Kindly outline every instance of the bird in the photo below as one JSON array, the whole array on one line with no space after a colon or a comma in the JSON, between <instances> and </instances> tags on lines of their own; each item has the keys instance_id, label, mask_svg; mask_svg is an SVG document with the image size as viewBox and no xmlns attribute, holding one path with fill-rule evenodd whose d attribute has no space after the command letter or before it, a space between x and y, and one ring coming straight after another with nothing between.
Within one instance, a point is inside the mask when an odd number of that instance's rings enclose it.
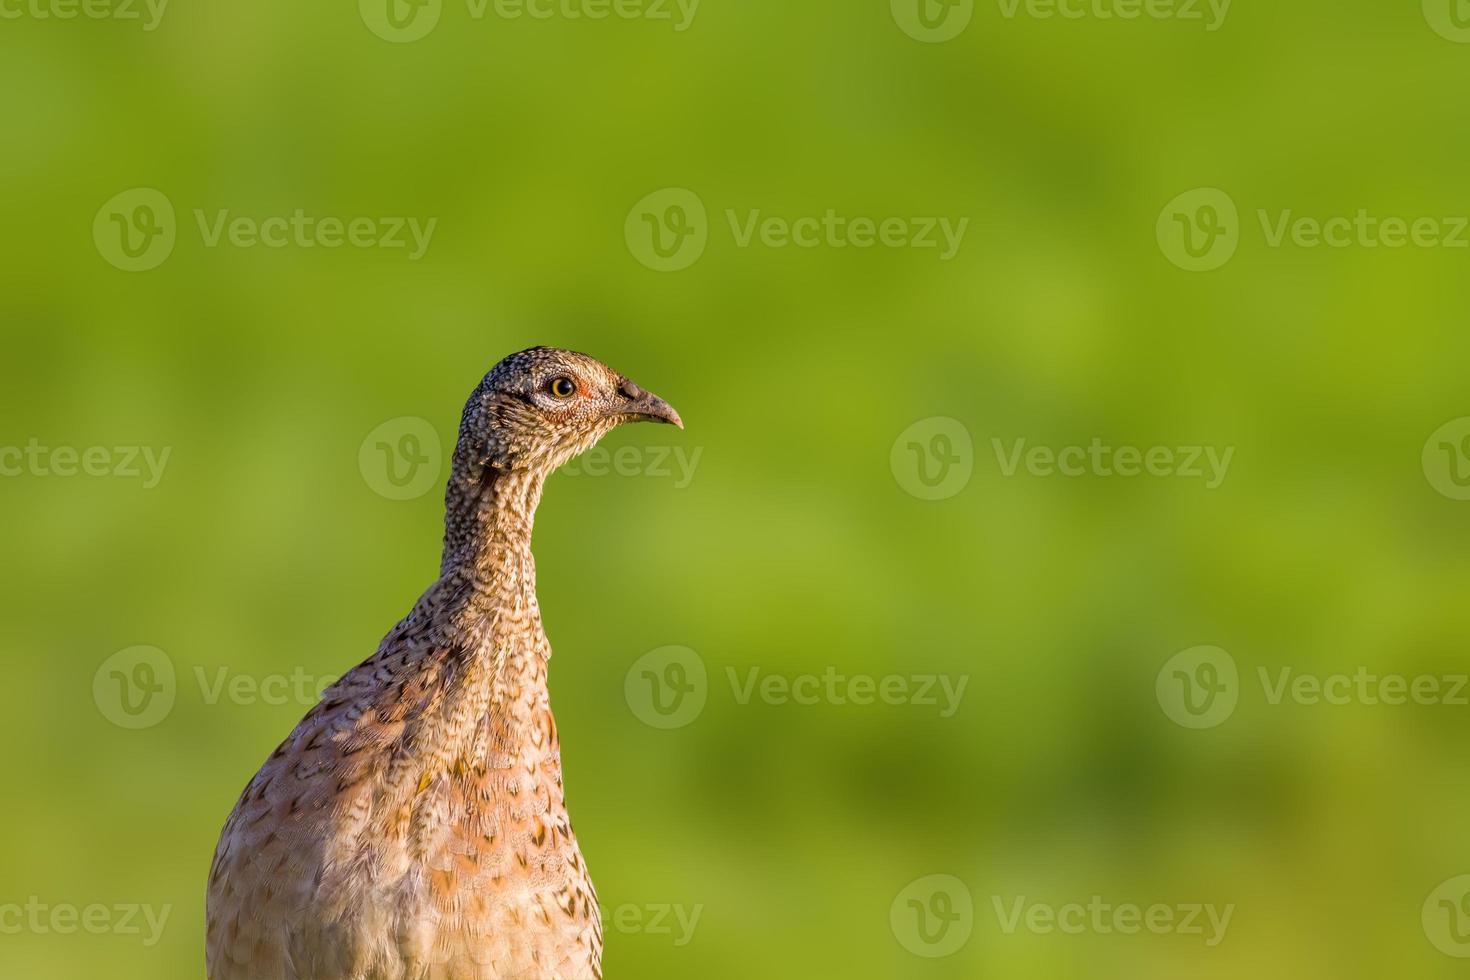
<instances>
[{"instance_id":1,"label":"bird","mask_svg":"<svg viewBox=\"0 0 1470 980\"><path fill-rule=\"evenodd\" d=\"M505 357L483 377L464 407L445 494L445 525L439 575L369 658L333 684L249 782L223 827L209 873L206 908L206 965L208 980L589 980L602 977L602 923L597 896L567 813L558 734L548 698L547 671L551 650L542 625L531 544L534 517L548 476L622 423L649 421L684 426L669 404L587 354L537 346Z\"/></svg>"}]
</instances>

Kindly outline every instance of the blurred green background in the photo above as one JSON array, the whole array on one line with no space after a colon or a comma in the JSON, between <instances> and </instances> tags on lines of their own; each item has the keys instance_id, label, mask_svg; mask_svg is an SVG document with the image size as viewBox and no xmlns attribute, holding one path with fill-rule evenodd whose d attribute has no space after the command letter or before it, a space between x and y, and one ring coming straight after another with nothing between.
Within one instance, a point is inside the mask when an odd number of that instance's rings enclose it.
<instances>
[{"instance_id":1,"label":"blurred green background","mask_svg":"<svg viewBox=\"0 0 1470 980\"><path fill-rule=\"evenodd\" d=\"M1470 249L1273 244L1259 216L1436 218L1470 215L1463 102L1470 68L1463 4L1237 0L1218 26L1172 16L1051 18L1022 6L704 0L689 20L671 3L642 16L528 17L444 0L442 8L304 3L169 4L157 21L39 16L67 0L3 0L0 48L0 317L5 341L0 448L0 617L7 786L0 818L0 976L202 977L204 881L220 826L246 781L309 706L310 698L258 696L277 677L336 675L365 658L437 571L443 477L411 500L384 488L369 435L386 422L437 433L446 457L465 395L501 355L540 342L590 351L678 406L688 430L635 426L608 437L625 471L553 478L535 542L571 808L608 917L608 977L1449 977L1463 974L1470 707L1272 699L1259 674L1453 676L1466 671L1470 521L1451 454L1470 417ZM199 220L288 216L436 220L428 249L211 246ZM1234 455L1218 488L1185 476L1067 476L1002 465L1018 439L1031 446L1211 447ZM957 256L916 247L781 247L736 233L752 216L794 218L970 219ZM738 696L753 668L758 676L941 677L967 684L959 707ZM1055 909L1108 903L1233 908L1221 941L1185 930L1005 928L1015 904ZM704 710L677 729L646 724L635 706L639 658L669 645L690 648L706 671ZM1229 260L1205 272L1181 269L1165 205L1196 188L1219 188L1237 208ZM1208 644L1238 666L1229 715L1194 729L1170 716L1171 657ZM143 728L121 724L109 658L140 645L162 651L176 688ZM638 229L682 216L704 251L662 272ZM157 483L131 476L118 446L170 451ZM130 931L112 908L169 909L162 932ZM52 912L97 904L97 929L68 932ZM106 473L64 477L67 446ZM137 187L161 194L175 214L140 210ZM958 473L933 501L924 476Z\"/></svg>"}]
</instances>

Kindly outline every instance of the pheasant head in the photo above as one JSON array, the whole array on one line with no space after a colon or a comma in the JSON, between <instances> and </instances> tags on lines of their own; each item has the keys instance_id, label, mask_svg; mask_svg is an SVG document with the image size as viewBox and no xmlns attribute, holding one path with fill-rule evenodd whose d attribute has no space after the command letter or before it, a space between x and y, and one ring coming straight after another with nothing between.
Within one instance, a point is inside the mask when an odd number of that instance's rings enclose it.
<instances>
[{"instance_id":1,"label":"pheasant head","mask_svg":"<svg viewBox=\"0 0 1470 980\"><path fill-rule=\"evenodd\" d=\"M583 353L538 346L509 356L494 366L470 396L463 415L446 496L445 571L473 557L475 528L485 528L488 521L511 530L521 526L527 534L546 478L555 469L595 445L608 431L630 421L655 421L683 427L679 414L666 402L599 361Z\"/></svg>"}]
</instances>

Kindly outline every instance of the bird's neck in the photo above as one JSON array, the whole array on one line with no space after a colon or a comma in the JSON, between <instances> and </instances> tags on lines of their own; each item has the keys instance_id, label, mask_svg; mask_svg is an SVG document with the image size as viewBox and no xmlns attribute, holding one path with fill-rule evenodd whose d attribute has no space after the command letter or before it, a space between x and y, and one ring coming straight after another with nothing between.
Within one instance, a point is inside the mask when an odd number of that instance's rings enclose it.
<instances>
[{"instance_id":1,"label":"bird's neck","mask_svg":"<svg viewBox=\"0 0 1470 980\"><path fill-rule=\"evenodd\" d=\"M441 567L441 579L459 577L488 586L495 584L488 580L497 572L505 571L517 552L529 557L535 513L543 491L546 474L539 468L499 468L490 462L460 451L457 455L446 492L445 534Z\"/></svg>"},{"instance_id":2,"label":"bird's neck","mask_svg":"<svg viewBox=\"0 0 1470 980\"><path fill-rule=\"evenodd\" d=\"M542 628L531 539L534 515L544 482L544 475L529 469L497 469L487 466L456 467L446 497L446 529L440 578L422 598L412 617L426 629L429 647L445 651L450 660L441 674L434 720L426 720L434 733L434 752L501 769L526 759L557 756L547 688L547 662L551 653Z\"/></svg>"}]
</instances>

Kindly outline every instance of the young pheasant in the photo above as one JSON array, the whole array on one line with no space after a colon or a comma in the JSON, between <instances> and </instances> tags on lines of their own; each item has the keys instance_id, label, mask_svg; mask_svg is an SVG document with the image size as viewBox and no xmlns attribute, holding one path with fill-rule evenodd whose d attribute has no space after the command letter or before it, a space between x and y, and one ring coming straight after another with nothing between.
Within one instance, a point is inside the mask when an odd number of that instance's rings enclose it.
<instances>
[{"instance_id":1,"label":"young pheasant","mask_svg":"<svg viewBox=\"0 0 1470 980\"><path fill-rule=\"evenodd\" d=\"M601 977L602 930L596 896L565 809L558 738L547 694L548 643L541 622L530 543L534 513L547 475L622 423L639 419L683 425L673 408L586 354L536 347L501 360L472 394L464 412L447 491L443 558L439 577L368 660L335 683L251 781L224 826L208 883L207 968L210 980L482 980Z\"/></svg>"}]
</instances>

